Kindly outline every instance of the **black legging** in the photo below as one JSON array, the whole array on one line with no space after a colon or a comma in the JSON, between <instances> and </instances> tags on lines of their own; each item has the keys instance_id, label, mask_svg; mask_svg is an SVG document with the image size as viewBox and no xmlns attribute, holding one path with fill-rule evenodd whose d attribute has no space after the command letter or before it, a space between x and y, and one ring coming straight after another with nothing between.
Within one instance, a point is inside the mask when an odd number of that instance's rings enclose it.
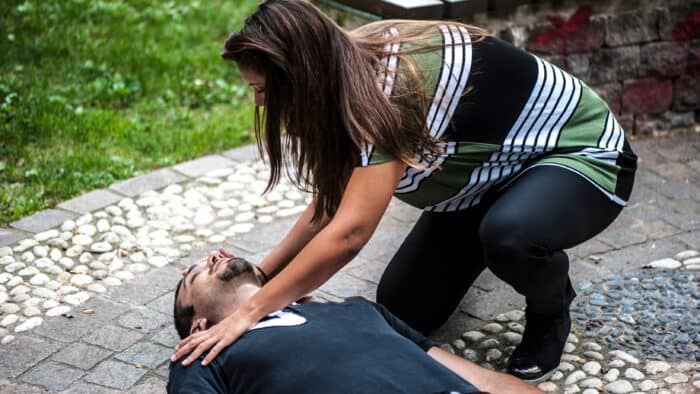
<instances>
[{"instance_id":1,"label":"black legging","mask_svg":"<svg viewBox=\"0 0 700 394\"><path fill-rule=\"evenodd\" d=\"M377 301L413 327L426 333L437 328L445 322L460 302L473 282L486 267L525 297L529 310L539 313L554 313L566 309L575 296L568 274L569 262L567 254L563 251L591 238L606 228L619 214L622 207L610 200L586 180L568 170L554 166L538 166L528 170L502 190L493 192L475 207L462 211L447 213L423 212L382 275L377 292Z\"/></svg>"}]
</instances>

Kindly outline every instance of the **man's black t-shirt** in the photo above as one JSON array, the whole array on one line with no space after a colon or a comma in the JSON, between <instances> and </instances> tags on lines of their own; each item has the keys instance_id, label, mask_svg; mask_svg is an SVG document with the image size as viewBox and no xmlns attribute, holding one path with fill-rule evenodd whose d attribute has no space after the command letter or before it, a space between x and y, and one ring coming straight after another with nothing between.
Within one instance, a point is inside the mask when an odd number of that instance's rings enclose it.
<instances>
[{"instance_id":1,"label":"man's black t-shirt","mask_svg":"<svg viewBox=\"0 0 700 394\"><path fill-rule=\"evenodd\" d=\"M201 367L202 356L198 361L185 368L179 362L170 364L168 393L311 393L414 393L421 394L450 392L467 393L479 393L476 388L426 354L433 343L421 334L412 329L381 306L357 296L340 303L312 303L293 305L264 321L219 354L208 367Z\"/></svg>"}]
</instances>

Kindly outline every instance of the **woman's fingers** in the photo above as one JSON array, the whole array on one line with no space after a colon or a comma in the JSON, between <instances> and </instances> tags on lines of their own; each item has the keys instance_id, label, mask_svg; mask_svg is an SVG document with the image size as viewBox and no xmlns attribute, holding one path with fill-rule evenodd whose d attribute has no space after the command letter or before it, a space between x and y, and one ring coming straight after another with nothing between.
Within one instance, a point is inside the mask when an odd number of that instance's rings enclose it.
<instances>
[{"instance_id":1,"label":"woman's fingers","mask_svg":"<svg viewBox=\"0 0 700 394\"><path fill-rule=\"evenodd\" d=\"M208 331L203 331L192 334L178 344L175 349L176 350L175 354L171 357L171 361L177 361L182 357L187 354L195 347L202 342L202 337L208 333Z\"/></svg>"},{"instance_id":2,"label":"woman's fingers","mask_svg":"<svg viewBox=\"0 0 700 394\"><path fill-rule=\"evenodd\" d=\"M210 350L208 354L203 361L202 364L204 366L208 365L221 351L223 349L229 345L230 343L228 338L224 337L218 341L214 347Z\"/></svg>"},{"instance_id":3,"label":"woman's fingers","mask_svg":"<svg viewBox=\"0 0 700 394\"><path fill-rule=\"evenodd\" d=\"M191 354L183 361L182 365L187 366L195 360L197 360L200 355L207 350L213 346L219 339L218 337L212 337L199 344Z\"/></svg>"}]
</instances>

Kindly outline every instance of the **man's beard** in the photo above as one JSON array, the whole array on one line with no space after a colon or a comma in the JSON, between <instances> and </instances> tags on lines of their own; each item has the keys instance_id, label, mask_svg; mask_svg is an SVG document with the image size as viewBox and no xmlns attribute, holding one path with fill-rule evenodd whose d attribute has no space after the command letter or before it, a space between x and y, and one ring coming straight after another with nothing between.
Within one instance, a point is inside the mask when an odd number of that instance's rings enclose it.
<instances>
[{"instance_id":1,"label":"man's beard","mask_svg":"<svg viewBox=\"0 0 700 394\"><path fill-rule=\"evenodd\" d=\"M216 275L217 279L218 279L224 282L228 282L236 278L248 274L255 278L255 274L253 265L246 260L242 258L236 258L234 257L224 263L226 266L224 270Z\"/></svg>"}]
</instances>

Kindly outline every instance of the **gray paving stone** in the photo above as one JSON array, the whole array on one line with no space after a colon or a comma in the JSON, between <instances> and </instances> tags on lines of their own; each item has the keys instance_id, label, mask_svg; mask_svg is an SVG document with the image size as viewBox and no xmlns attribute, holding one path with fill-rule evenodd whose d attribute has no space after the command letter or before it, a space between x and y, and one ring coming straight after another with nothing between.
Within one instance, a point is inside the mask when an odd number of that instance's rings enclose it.
<instances>
[{"instance_id":1,"label":"gray paving stone","mask_svg":"<svg viewBox=\"0 0 700 394\"><path fill-rule=\"evenodd\" d=\"M700 215L700 202L688 199L678 199L673 201L672 207L676 212L687 215Z\"/></svg>"},{"instance_id":2,"label":"gray paving stone","mask_svg":"<svg viewBox=\"0 0 700 394\"><path fill-rule=\"evenodd\" d=\"M135 305L144 305L156 299L165 293L168 290L161 287L156 286L152 283L146 283L140 278L136 280L116 289L112 294L112 298ZM172 288L176 287L177 281L172 282Z\"/></svg>"},{"instance_id":3,"label":"gray paving stone","mask_svg":"<svg viewBox=\"0 0 700 394\"><path fill-rule=\"evenodd\" d=\"M387 210L387 214L395 219L400 220L406 223L414 224L418 219L422 213L422 210L414 207L396 198L392 198L392 199Z\"/></svg>"},{"instance_id":4,"label":"gray paving stone","mask_svg":"<svg viewBox=\"0 0 700 394\"><path fill-rule=\"evenodd\" d=\"M0 385L0 394L45 394L46 390L37 386L30 385L26 384L22 384L8 383L9 384Z\"/></svg>"},{"instance_id":5,"label":"gray paving stone","mask_svg":"<svg viewBox=\"0 0 700 394\"><path fill-rule=\"evenodd\" d=\"M77 307L72 312L72 318L68 318L61 316L54 318L47 319L43 324L35 329L35 332L40 335L63 342L73 342L77 339L97 329L128 309L125 305L114 302L101 297L94 297ZM91 309L94 313L88 314L81 312L86 309Z\"/></svg>"},{"instance_id":6,"label":"gray paving stone","mask_svg":"<svg viewBox=\"0 0 700 394\"><path fill-rule=\"evenodd\" d=\"M668 257L673 256L680 251L688 249L688 245L681 239L679 235L675 235L668 238L648 242L627 247L604 254L598 266L607 274L630 270L633 269L638 269L643 265L655 260Z\"/></svg>"},{"instance_id":7,"label":"gray paving stone","mask_svg":"<svg viewBox=\"0 0 700 394\"><path fill-rule=\"evenodd\" d=\"M58 350L58 346L51 342L41 339L25 336L19 336L12 342L6 345L1 349L0 366L0 377L14 378L21 374L51 354ZM13 355L9 358L5 355Z\"/></svg>"},{"instance_id":8,"label":"gray paving stone","mask_svg":"<svg viewBox=\"0 0 700 394\"><path fill-rule=\"evenodd\" d=\"M370 285L366 282L346 274L336 274L322 286L318 289L324 292L328 293L337 297L345 298L359 295L368 290Z\"/></svg>"},{"instance_id":9,"label":"gray paving stone","mask_svg":"<svg viewBox=\"0 0 700 394\"><path fill-rule=\"evenodd\" d=\"M373 260L388 263L412 228L412 226L407 226L406 223L389 216L385 216L380 223L372 236L359 253L358 256L362 257L369 260Z\"/></svg>"},{"instance_id":10,"label":"gray paving stone","mask_svg":"<svg viewBox=\"0 0 700 394\"><path fill-rule=\"evenodd\" d=\"M640 186L647 186L655 190L657 189L667 181L665 179L655 174L644 168L639 168L635 174L635 179L634 183L633 190Z\"/></svg>"},{"instance_id":11,"label":"gray paving stone","mask_svg":"<svg viewBox=\"0 0 700 394\"><path fill-rule=\"evenodd\" d=\"M169 185L181 182L188 178L169 169L161 169L146 174L113 184L109 187L112 190L130 197L135 197L147 191L152 190L159 189Z\"/></svg>"},{"instance_id":12,"label":"gray paving stone","mask_svg":"<svg viewBox=\"0 0 700 394\"><path fill-rule=\"evenodd\" d=\"M172 316L157 312L144 307L137 307L119 317L118 321L121 326L127 328L137 330L143 333L147 333L156 329L161 328L172 322Z\"/></svg>"},{"instance_id":13,"label":"gray paving stone","mask_svg":"<svg viewBox=\"0 0 700 394\"><path fill-rule=\"evenodd\" d=\"M40 364L22 376L21 380L27 383L43 386L53 391L59 391L67 388L70 384L74 382L84 375L84 371L51 361L47 361Z\"/></svg>"},{"instance_id":14,"label":"gray paving stone","mask_svg":"<svg viewBox=\"0 0 700 394\"><path fill-rule=\"evenodd\" d=\"M697 186L688 182L680 181L669 181L663 185L663 187L659 188L660 193L670 198L677 199L691 199L700 200L700 187Z\"/></svg>"},{"instance_id":15,"label":"gray paving stone","mask_svg":"<svg viewBox=\"0 0 700 394\"><path fill-rule=\"evenodd\" d=\"M79 214L71 212L55 209L47 209L27 217L25 217L17 221L10 223L10 226L23 231L35 233L42 232L57 226L67 220L76 218Z\"/></svg>"},{"instance_id":16,"label":"gray paving stone","mask_svg":"<svg viewBox=\"0 0 700 394\"><path fill-rule=\"evenodd\" d=\"M471 316L483 320L492 320L499 314L510 310L521 309L525 306L525 298L517 293L507 284L501 281L496 289L489 291L485 291L476 286L472 286L465 297L459 305L459 309Z\"/></svg>"},{"instance_id":17,"label":"gray paving stone","mask_svg":"<svg viewBox=\"0 0 700 394\"><path fill-rule=\"evenodd\" d=\"M115 355L116 359L141 367L155 368L155 367L168 360L173 353L173 349L146 342L138 342L126 350Z\"/></svg>"},{"instance_id":18,"label":"gray paving stone","mask_svg":"<svg viewBox=\"0 0 700 394\"><path fill-rule=\"evenodd\" d=\"M124 350L136 342L144 336L141 333L112 325L106 325L95 330L81 339L85 342L107 348L116 351Z\"/></svg>"},{"instance_id":19,"label":"gray paving stone","mask_svg":"<svg viewBox=\"0 0 700 394\"><path fill-rule=\"evenodd\" d=\"M166 392L166 381L155 377L148 377L144 382L140 383L129 390L128 393L137 394L160 394Z\"/></svg>"},{"instance_id":20,"label":"gray paving stone","mask_svg":"<svg viewBox=\"0 0 700 394\"><path fill-rule=\"evenodd\" d=\"M121 392L116 390L93 384L80 382L74 384L69 388L61 392L61 394L113 394Z\"/></svg>"},{"instance_id":21,"label":"gray paving stone","mask_svg":"<svg viewBox=\"0 0 700 394\"><path fill-rule=\"evenodd\" d=\"M117 202L124 198L124 197L107 190L101 189L92 191L70 200L64 202L58 205L59 208L83 214L91 212L100 209Z\"/></svg>"},{"instance_id":22,"label":"gray paving stone","mask_svg":"<svg viewBox=\"0 0 700 394\"><path fill-rule=\"evenodd\" d=\"M121 362L108 360L101 363L92 373L88 374L85 378L87 382L118 389L125 390L129 388L148 372L146 369L141 369Z\"/></svg>"},{"instance_id":23,"label":"gray paving stone","mask_svg":"<svg viewBox=\"0 0 700 394\"><path fill-rule=\"evenodd\" d=\"M673 215L675 211L669 206L660 206L652 204L633 204L623 210L623 214L629 217L636 219L638 223L628 223L628 226L616 225L617 221L611 228L620 227L629 227L641 223L664 219L669 215Z\"/></svg>"},{"instance_id":24,"label":"gray paving stone","mask_svg":"<svg viewBox=\"0 0 700 394\"><path fill-rule=\"evenodd\" d=\"M685 164L695 170L696 172L700 173L700 160L692 160Z\"/></svg>"},{"instance_id":25,"label":"gray paving stone","mask_svg":"<svg viewBox=\"0 0 700 394\"><path fill-rule=\"evenodd\" d=\"M239 234L233 237L227 238L223 246L227 248L239 247L252 252L256 253L273 248L278 244L292 227L300 215L294 216L275 221L260 228L247 233Z\"/></svg>"},{"instance_id":26,"label":"gray paving stone","mask_svg":"<svg viewBox=\"0 0 700 394\"><path fill-rule=\"evenodd\" d=\"M389 262L389 261L380 262L375 260L369 260L358 256L354 259L362 262L362 263L348 268L347 272L352 275L375 284L378 284L381 277Z\"/></svg>"},{"instance_id":27,"label":"gray paving stone","mask_svg":"<svg viewBox=\"0 0 700 394\"><path fill-rule=\"evenodd\" d=\"M449 318L445 324L433 332L428 335L428 337L437 343L450 343L461 336L464 332L477 329L484 325L484 321L476 317L469 315L458 308Z\"/></svg>"},{"instance_id":28,"label":"gray paving stone","mask_svg":"<svg viewBox=\"0 0 700 394\"><path fill-rule=\"evenodd\" d=\"M157 368L155 371L156 374L167 379L169 378L169 363L165 363L165 364Z\"/></svg>"},{"instance_id":29,"label":"gray paving stone","mask_svg":"<svg viewBox=\"0 0 700 394\"><path fill-rule=\"evenodd\" d=\"M575 287L580 281L590 280L604 276L607 270L601 266L603 263L599 261L595 261L585 258L571 258L570 261L569 275Z\"/></svg>"},{"instance_id":30,"label":"gray paving stone","mask_svg":"<svg viewBox=\"0 0 700 394\"><path fill-rule=\"evenodd\" d=\"M651 204L656 204L659 200L664 201L668 199L659 193L654 186L643 185L638 183L633 186L633 188L628 205L629 206L636 203Z\"/></svg>"},{"instance_id":31,"label":"gray paving stone","mask_svg":"<svg viewBox=\"0 0 700 394\"><path fill-rule=\"evenodd\" d=\"M179 343L180 339L173 325L163 329L154 335L151 341L163 345L170 348L174 348L177 343Z\"/></svg>"},{"instance_id":32,"label":"gray paving stone","mask_svg":"<svg viewBox=\"0 0 700 394\"><path fill-rule=\"evenodd\" d=\"M596 238L617 248L620 248L645 242L648 237L644 234L628 228L614 228L605 231Z\"/></svg>"},{"instance_id":33,"label":"gray paving stone","mask_svg":"<svg viewBox=\"0 0 700 394\"><path fill-rule=\"evenodd\" d=\"M165 314L172 314L173 310L174 300L174 291L172 291L156 299L147 305L148 308L152 309Z\"/></svg>"},{"instance_id":34,"label":"gray paving stone","mask_svg":"<svg viewBox=\"0 0 700 394\"><path fill-rule=\"evenodd\" d=\"M155 269L149 271L141 277L129 283L149 284L162 289L173 291L177 283L181 277L181 268L171 265L166 265L166 266Z\"/></svg>"},{"instance_id":35,"label":"gray paving stone","mask_svg":"<svg viewBox=\"0 0 700 394\"><path fill-rule=\"evenodd\" d=\"M255 161L260 159L259 153L256 144L253 144L248 145L236 148L223 152L222 155L228 158L237 162Z\"/></svg>"},{"instance_id":36,"label":"gray paving stone","mask_svg":"<svg viewBox=\"0 0 700 394\"><path fill-rule=\"evenodd\" d=\"M487 268L480 274L474 282L472 286L476 287L482 290L488 291L488 292L499 289L503 286L503 281L494 275L491 270Z\"/></svg>"},{"instance_id":37,"label":"gray paving stone","mask_svg":"<svg viewBox=\"0 0 700 394\"><path fill-rule=\"evenodd\" d=\"M4 228L0 228L0 247L13 245L19 241L23 239L28 237L28 234L12 229Z\"/></svg>"},{"instance_id":38,"label":"gray paving stone","mask_svg":"<svg viewBox=\"0 0 700 394\"><path fill-rule=\"evenodd\" d=\"M697 174L695 171L681 163L677 162L667 162L663 163L654 163L650 168L650 170L661 176L668 181L666 184L674 182L687 182L694 178Z\"/></svg>"},{"instance_id":39,"label":"gray paving stone","mask_svg":"<svg viewBox=\"0 0 700 394\"><path fill-rule=\"evenodd\" d=\"M342 302L343 298L332 295L321 290L317 290L312 293L312 300L318 302Z\"/></svg>"},{"instance_id":40,"label":"gray paving stone","mask_svg":"<svg viewBox=\"0 0 700 394\"><path fill-rule=\"evenodd\" d=\"M697 232L691 232L678 235L678 239L684 242L688 245L689 248L694 249L700 249L700 232L695 231Z\"/></svg>"},{"instance_id":41,"label":"gray paving stone","mask_svg":"<svg viewBox=\"0 0 700 394\"><path fill-rule=\"evenodd\" d=\"M570 256L575 256L583 258L593 255L604 253L612 249L610 245L604 243L596 239L591 239L573 248L566 251Z\"/></svg>"},{"instance_id":42,"label":"gray paving stone","mask_svg":"<svg viewBox=\"0 0 700 394\"><path fill-rule=\"evenodd\" d=\"M211 171L234 166L235 162L225 157L217 155L209 155L211 156L206 156L193 160L181 163L173 166L173 169L189 177L199 177Z\"/></svg>"},{"instance_id":43,"label":"gray paving stone","mask_svg":"<svg viewBox=\"0 0 700 394\"><path fill-rule=\"evenodd\" d=\"M655 239L664 238L682 231L676 228L662 220L656 220L651 222L645 223L635 229L636 231L640 231L645 234L646 234L649 239Z\"/></svg>"},{"instance_id":44,"label":"gray paving stone","mask_svg":"<svg viewBox=\"0 0 700 394\"><path fill-rule=\"evenodd\" d=\"M84 370L88 370L107 357L113 352L103 349L99 347L90 345L81 342L77 342L69 345L52 356L52 360L80 368Z\"/></svg>"},{"instance_id":45,"label":"gray paving stone","mask_svg":"<svg viewBox=\"0 0 700 394\"><path fill-rule=\"evenodd\" d=\"M663 219L674 226L681 229L685 231L695 231L700 230L700 214L692 214L672 213L668 213L663 215Z\"/></svg>"}]
</instances>

